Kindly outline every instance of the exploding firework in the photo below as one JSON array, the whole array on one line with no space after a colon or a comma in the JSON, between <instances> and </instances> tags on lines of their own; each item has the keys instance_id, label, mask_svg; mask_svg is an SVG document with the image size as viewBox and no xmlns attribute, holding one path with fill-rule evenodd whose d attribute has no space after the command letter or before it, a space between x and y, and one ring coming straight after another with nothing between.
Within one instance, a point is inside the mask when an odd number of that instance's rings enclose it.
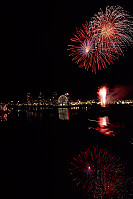
<instances>
[{"instance_id":1,"label":"exploding firework","mask_svg":"<svg viewBox=\"0 0 133 199\"><path fill-rule=\"evenodd\" d=\"M105 198L109 196L113 198L114 197L120 192L120 189L122 185L124 177L123 166L120 162L120 160L110 153L105 149L98 148L98 146L92 148L92 150L89 149L89 148L82 152L75 158L74 157L73 162L71 162L70 174L73 176L73 180L75 181L77 185L81 187L90 195L95 198Z\"/></svg>"},{"instance_id":2,"label":"exploding firework","mask_svg":"<svg viewBox=\"0 0 133 199\"><path fill-rule=\"evenodd\" d=\"M68 55L73 57L72 60L73 61L79 65L79 67L83 68L83 67L87 70L90 68L92 68L92 73L94 70L95 74L97 69L99 70L103 67L104 68L106 68L106 61L108 64L113 63L113 60L117 59L117 56L113 55L111 51L112 51L110 47L110 51L103 47L101 48L100 42L98 46L96 42L97 42L96 36L97 35L93 34L94 24L88 25L88 23L87 21L85 25L82 25L82 28L78 29L77 27L76 32L76 33L72 39L71 37L71 42L72 40L73 44L67 46L70 47L67 49L71 51L72 52Z\"/></svg>"},{"instance_id":3,"label":"exploding firework","mask_svg":"<svg viewBox=\"0 0 133 199\"><path fill-rule=\"evenodd\" d=\"M103 87L101 87L98 92L98 96L100 100L102 108L103 107L107 106L106 105L106 100L107 90L105 86Z\"/></svg>"},{"instance_id":4,"label":"exploding firework","mask_svg":"<svg viewBox=\"0 0 133 199\"><path fill-rule=\"evenodd\" d=\"M101 10L96 14L92 18L90 22L86 22L85 25L82 25L82 28L76 29L76 33L72 39L71 37L71 41L74 43L70 45L68 45L70 52L71 50L70 56L73 56L72 60L80 66L78 67L84 67L88 70L91 67L94 72L96 73L97 68L99 70L108 67L105 65L109 64L107 65L113 64L115 60L119 58L120 55L124 55L124 49L128 46L130 46L133 42L132 36L133 30L133 24L132 20L133 18L120 6L107 6L106 9L105 13Z\"/></svg>"},{"instance_id":5,"label":"exploding firework","mask_svg":"<svg viewBox=\"0 0 133 199\"><path fill-rule=\"evenodd\" d=\"M71 50L70 56L74 57L71 59L76 62L81 68L84 67L88 70L90 66L91 68L92 66L92 70L95 70L95 62L94 58L95 48L94 49L95 45L93 39L93 37L90 30L88 23L86 22L85 26L83 23L82 28L76 29L76 33L72 39L71 37L71 41L75 44L68 45L70 52Z\"/></svg>"},{"instance_id":6,"label":"exploding firework","mask_svg":"<svg viewBox=\"0 0 133 199\"><path fill-rule=\"evenodd\" d=\"M102 51L103 49L108 52L109 51L112 55L115 54L119 55L123 54L123 48L127 47L125 46L130 46L133 42L132 36L133 30L133 26L132 17L120 6L107 6L105 12L105 13L101 10L93 17L91 23L93 23L94 27L95 27L93 30L97 41L96 43L100 50Z\"/></svg>"}]
</instances>

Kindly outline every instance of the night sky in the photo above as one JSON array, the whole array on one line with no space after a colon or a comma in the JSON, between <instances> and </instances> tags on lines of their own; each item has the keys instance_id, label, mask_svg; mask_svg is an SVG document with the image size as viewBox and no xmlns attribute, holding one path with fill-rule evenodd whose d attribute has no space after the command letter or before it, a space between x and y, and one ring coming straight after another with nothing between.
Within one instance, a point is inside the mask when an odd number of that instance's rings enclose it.
<instances>
[{"instance_id":1,"label":"night sky","mask_svg":"<svg viewBox=\"0 0 133 199\"><path fill-rule=\"evenodd\" d=\"M129 48L125 53L125 57L122 57L112 65L108 66L108 68L102 71L98 71L96 75L89 70L88 72L83 68L79 68L78 65L71 61L71 57L68 56L67 45L70 44L70 39L75 31L76 27L79 27L88 20L89 21L94 14L98 12L101 7L103 11L107 5L120 5L133 16L133 5L132 0L93 1L86 0L80 1L75 0L61 1L62 0L54 1L33 1L25 0L9 5L7 0L1 2L0 9L0 60L1 70L0 87L1 91L0 100L7 99L11 100L13 99L20 100L26 98L26 92L39 92L40 90L47 92L57 91L61 93L68 91L72 97L95 98L98 86L106 83L110 87L114 87L117 85L125 85L132 87L133 83L132 72L133 72L132 59L133 48ZM132 91L129 97L133 96Z\"/></svg>"}]
</instances>

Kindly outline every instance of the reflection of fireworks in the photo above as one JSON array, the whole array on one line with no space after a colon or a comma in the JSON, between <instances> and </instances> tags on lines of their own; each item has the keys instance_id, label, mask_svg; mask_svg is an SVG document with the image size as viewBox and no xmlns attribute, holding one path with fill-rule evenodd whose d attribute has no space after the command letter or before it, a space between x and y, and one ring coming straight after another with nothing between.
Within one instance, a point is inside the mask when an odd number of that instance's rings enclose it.
<instances>
[{"instance_id":1,"label":"reflection of fireworks","mask_svg":"<svg viewBox=\"0 0 133 199\"><path fill-rule=\"evenodd\" d=\"M98 120L99 127L95 128L98 130L99 130L99 132L105 135L107 135L114 136L115 134L116 133L112 130L110 130L109 125L109 120L108 116L103 116L105 117L99 117Z\"/></svg>"},{"instance_id":2,"label":"reflection of fireworks","mask_svg":"<svg viewBox=\"0 0 133 199\"><path fill-rule=\"evenodd\" d=\"M122 185L123 181L124 174L123 173L123 167L119 160L114 155L110 154L107 150L101 149L97 147L93 147L92 151L89 148L84 151L86 152L81 152L73 161L71 164L70 173L73 177L73 180L76 181L77 185L81 185L82 188L87 191L88 194L91 195L96 198L105 198L109 196L110 196L110 198L118 194Z\"/></svg>"},{"instance_id":3,"label":"reflection of fireworks","mask_svg":"<svg viewBox=\"0 0 133 199\"><path fill-rule=\"evenodd\" d=\"M99 117L98 120L99 118L99 123L100 127L107 126L109 121L109 120L108 116L103 116L105 117Z\"/></svg>"},{"instance_id":4,"label":"reflection of fireworks","mask_svg":"<svg viewBox=\"0 0 133 199\"><path fill-rule=\"evenodd\" d=\"M105 86L103 87L101 87L98 92L98 94L101 104L102 107L105 107L106 103L106 98L107 90Z\"/></svg>"},{"instance_id":5,"label":"reflection of fireworks","mask_svg":"<svg viewBox=\"0 0 133 199\"><path fill-rule=\"evenodd\" d=\"M70 52L71 50L70 56L72 56L74 61L81 67L86 67L84 68L88 70L89 67L92 67L92 71L96 72L97 69L106 68L106 63L110 65L112 63L121 55L123 54L123 49L127 46L131 45L133 42L132 36L133 30L133 24L131 20L133 18L126 12L125 12L123 8L119 6L107 6L106 9L105 13L101 11L94 15L89 23L88 22L80 28L76 30L76 34L74 36L71 40L74 44L69 45L68 44Z\"/></svg>"},{"instance_id":6,"label":"reflection of fireworks","mask_svg":"<svg viewBox=\"0 0 133 199\"><path fill-rule=\"evenodd\" d=\"M126 176L126 179L125 177L124 182L122 186L121 191L118 197L118 199L123 199L121 198L126 199L133 199L133 178L131 175L130 177Z\"/></svg>"},{"instance_id":7,"label":"reflection of fireworks","mask_svg":"<svg viewBox=\"0 0 133 199\"><path fill-rule=\"evenodd\" d=\"M116 135L116 131L114 131L114 128L115 126L109 123L109 117L107 116L103 116L105 117L98 117L98 124L99 126L95 129L97 130L101 133L105 135L115 136ZM118 128L117 131L118 133ZM118 127L117 125L116 127Z\"/></svg>"}]
</instances>

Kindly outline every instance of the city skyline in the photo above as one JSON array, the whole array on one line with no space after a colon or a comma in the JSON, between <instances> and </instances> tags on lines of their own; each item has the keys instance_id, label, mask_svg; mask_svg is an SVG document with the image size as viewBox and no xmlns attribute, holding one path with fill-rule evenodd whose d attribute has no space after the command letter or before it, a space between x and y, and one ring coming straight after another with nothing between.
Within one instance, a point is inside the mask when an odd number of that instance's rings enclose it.
<instances>
[{"instance_id":1,"label":"city skyline","mask_svg":"<svg viewBox=\"0 0 133 199\"><path fill-rule=\"evenodd\" d=\"M11 100L1 101L0 104L12 105L17 107L26 106L45 106L49 105L56 106L68 106L68 107L72 105L72 106L76 105L76 106L81 105L85 105L92 104L90 105L97 104L101 104L102 107L102 99L99 95L99 92L97 92L97 97L95 98L75 98L75 96L71 95L72 94L66 91L66 92L59 93L56 91L49 93L49 94L41 91L37 93L34 93L28 92L25 94L25 98L21 98L14 100L13 99ZM122 95L119 94L119 89L116 93L116 90L113 90L112 94L107 92L105 97L106 102L104 107L105 107L112 104L133 104L133 98L128 98L126 97L122 98ZM65 101L67 102L60 102L65 98L66 98ZM118 88L120 89L122 88Z\"/></svg>"}]
</instances>

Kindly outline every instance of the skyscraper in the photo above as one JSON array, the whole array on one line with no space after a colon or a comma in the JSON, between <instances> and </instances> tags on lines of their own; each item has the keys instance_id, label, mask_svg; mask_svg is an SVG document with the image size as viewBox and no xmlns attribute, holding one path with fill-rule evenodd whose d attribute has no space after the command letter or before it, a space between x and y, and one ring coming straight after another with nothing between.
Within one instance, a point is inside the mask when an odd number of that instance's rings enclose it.
<instances>
[{"instance_id":1,"label":"skyscraper","mask_svg":"<svg viewBox=\"0 0 133 199\"><path fill-rule=\"evenodd\" d=\"M44 94L43 92L40 92L38 96L38 104L39 106L44 105L45 105Z\"/></svg>"},{"instance_id":2,"label":"skyscraper","mask_svg":"<svg viewBox=\"0 0 133 199\"><path fill-rule=\"evenodd\" d=\"M27 95L27 105L32 105L33 101L33 99L30 92L28 92Z\"/></svg>"}]
</instances>

